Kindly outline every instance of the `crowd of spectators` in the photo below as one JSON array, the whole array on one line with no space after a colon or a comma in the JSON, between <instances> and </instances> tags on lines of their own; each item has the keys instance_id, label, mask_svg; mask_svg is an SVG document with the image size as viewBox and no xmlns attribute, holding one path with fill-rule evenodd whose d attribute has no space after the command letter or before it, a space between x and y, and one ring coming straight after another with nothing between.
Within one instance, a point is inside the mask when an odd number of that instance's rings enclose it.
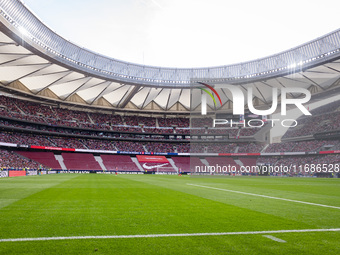
<instances>
[{"instance_id":1,"label":"crowd of spectators","mask_svg":"<svg viewBox=\"0 0 340 255\"><path fill-rule=\"evenodd\" d=\"M297 142L282 142L280 143L275 143L269 144L269 145L265 150L266 153L286 152L287 152L291 151L294 147L296 143Z\"/></svg>"},{"instance_id":2,"label":"crowd of spectators","mask_svg":"<svg viewBox=\"0 0 340 255\"><path fill-rule=\"evenodd\" d=\"M257 158L257 165L275 165L275 163L279 160L278 157L275 156L271 157L260 156L258 157Z\"/></svg>"},{"instance_id":3,"label":"crowd of spectators","mask_svg":"<svg viewBox=\"0 0 340 255\"><path fill-rule=\"evenodd\" d=\"M190 134L192 135L205 134L207 133L205 128L191 128L190 130Z\"/></svg>"},{"instance_id":4,"label":"crowd of spectators","mask_svg":"<svg viewBox=\"0 0 340 255\"><path fill-rule=\"evenodd\" d=\"M49 138L45 136L42 136L31 134L17 133L7 132L0 132L0 140L1 142L10 143L21 145L27 145L46 146L53 146L49 140Z\"/></svg>"},{"instance_id":5,"label":"crowd of spectators","mask_svg":"<svg viewBox=\"0 0 340 255\"><path fill-rule=\"evenodd\" d=\"M207 134L222 135L228 135L228 137L232 138L236 138L239 132L239 128L208 128L207 130Z\"/></svg>"},{"instance_id":6,"label":"crowd of spectators","mask_svg":"<svg viewBox=\"0 0 340 255\"><path fill-rule=\"evenodd\" d=\"M210 117L207 117L203 118L191 118L191 127L195 128L212 127L213 125L213 119Z\"/></svg>"},{"instance_id":7,"label":"crowd of spectators","mask_svg":"<svg viewBox=\"0 0 340 255\"><path fill-rule=\"evenodd\" d=\"M38 169L40 166L40 164L36 162L23 157L22 156L15 153L16 152L0 149L0 165L1 169L5 170L14 170L33 169Z\"/></svg>"},{"instance_id":8,"label":"crowd of spectators","mask_svg":"<svg viewBox=\"0 0 340 255\"><path fill-rule=\"evenodd\" d=\"M340 100L339 100L327 104L327 105L322 106L310 111L311 114L313 115L326 114L335 110L339 110L340 104Z\"/></svg>"},{"instance_id":9,"label":"crowd of spectators","mask_svg":"<svg viewBox=\"0 0 340 255\"><path fill-rule=\"evenodd\" d=\"M312 141L306 141L296 142L295 145L291 150L293 152L299 152L303 151L305 152L316 151L326 142L322 140L314 140Z\"/></svg>"},{"instance_id":10,"label":"crowd of spectators","mask_svg":"<svg viewBox=\"0 0 340 255\"><path fill-rule=\"evenodd\" d=\"M286 142L270 144L266 149L265 152L269 153L278 152L317 152L317 151L330 149L334 150L340 145L340 141L334 140L309 140L311 141L290 142Z\"/></svg>"},{"instance_id":11,"label":"crowd of spectators","mask_svg":"<svg viewBox=\"0 0 340 255\"><path fill-rule=\"evenodd\" d=\"M63 148L71 148L82 149L86 149L85 145L78 139L74 138L64 137L50 137L49 139L53 144L53 146Z\"/></svg>"},{"instance_id":12,"label":"crowd of spectators","mask_svg":"<svg viewBox=\"0 0 340 255\"><path fill-rule=\"evenodd\" d=\"M210 153L235 153L237 146L237 144L235 143L212 143L207 145L207 152Z\"/></svg>"},{"instance_id":13,"label":"crowd of spectators","mask_svg":"<svg viewBox=\"0 0 340 255\"><path fill-rule=\"evenodd\" d=\"M158 118L158 123L160 127L172 127L185 128L189 127L189 118Z\"/></svg>"},{"instance_id":14,"label":"crowd of spectators","mask_svg":"<svg viewBox=\"0 0 340 255\"><path fill-rule=\"evenodd\" d=\"M118 151L135 152L145 152L145 150L143 146L143 143L134 142L126 141L114 141L114 145L117 149Z\"/></svg>"},{"instance_id":15,"label":"crowd of spectators","mask_svg":"<svg viewBox=\"0 0 340 255\"><path fill-rule=\"evenodd\" d=\"M190 143L176 143L178 144L174 145L176 147L177 153L189 153L190 151Z\"/></svg>"},{"instance_id":16,"label":"crowd of spectators","mask_svg":"<svg viewBox=\"0 0 340 255\"><path fill-rule=\"evenodd\" d=\"M175 128L175 133L177 134L190 135L190 133L191 129L187 128Z\"/></svg>"},{"instance_id":17,"label":"crowd of spectators","mask_svg":"<svg viewBox=\"0 0 340 255\"><path fill-rule=\"evenodd\" d=\"M189 129L190 119L181 117L177 118L150 117L110 114L87 112L76 110L70 110L63 108L59 108L56 106L50 106L14 98L0 96L0 116L10 117L16 119L46 124L52 127L63 126L74 128L101 130L109 130L119 132L126 132L141 133L143 132L161 134L205 134L222 134L226 132L221 129L210 129L206 131L205 129ZM192 127L211 127L212 123L212 118L191 118ZM227 130L230 137L236 137L238 130L237 128L232 128ZM27 125L22 128L32 128L32 126ZM248 133L244 135L252 135Z\"/></svg>"},{"instance_id":18,"label":"crowd of spectators","mask_svg":"<svg viewBox=\"0 0 340 255\"><path fill-rule=\"evenodd\" d=\"M144 128L144 132L147 133L163 134L172 134L174 133L174 129L172 128Z\"/></svg>"},{"instance_id":19,"label":"crowd of spectators","mask_svg":"<svg viewBox=\"0 0 340 255\"><path fill-rule=\"evenodd\" d=\"M298 119L297 118L298 126L296 127L289 128L285 135L282 137L285 138L297 137L302 136L313 135L320 132L324 132L338 130L340 129L340 112L339 108L340 104L340 101L337 101L324 106L318 108L312 111L311 110L312 116L303 116Z\"/></svg>"},{"instance_id":20,"label":"crowd of spectators","mask_svg":"<svg viewBox=\"0 0 340 255\"><path fill-rule=\"evenodd\" d=\"M174 145L171 143L151 143L149 142L145 144L145 149L146 147L147 152L151 152L164 153L164 152L173 153L174 151Z\"/></svg>"},{"instance_id":21,"label":"crowd of spectators","mask_svg":"<svg viewBox=\"0 0 340 255\"><path fill-rule=\"evenodd\" d=\"M126 125L131 126L143 126L152 127L156 127L156 118L152 117L134 116L124 116L123 119Z\"/></svg>"},{"instance_id":22,"label":"crowd of spectators","mask_svg":"<svg viewBox=\"0 0 340 255\"><path fill-rule=\"evenodd\" d=\"M340 154L328 154L323 157L323 162L326 164L339 164L340 160Z\"/></svg>"},{"instance_id":23,"label":"crowd of spectators","mask_svg":"<svg viewBox=\"0 0 340 255\"><path fill-rule=\"evenodd\" d=\"M254 143L241 143L243 144L239 144L237 153L258 153L262 151L263 147L263 145Z\"/></svg>"},{"instance_id":24,"label":"crowd of spectators","mask_svg":"<svg viewBox=\"0 0 340 255\"><path fill-rule=\"evenodd\" d=\"M249 127L247 128L241 128L240 131L239 135L240 137L245 136L253 136L262 128L256 127Z\"/></svg>"},{"instance_id":25,"label":"crowd of spectators","mask_svg":"<svg viewBox=\"0 0 340 255\"><path fill-rule=\"evenodd\" d=\"M113 141L107 140L103 140L85 139L81 139L80 142L86 146L86 148L94 150L102 150L113 151L117 151L117 149L115 146Z\"/></svg>"},{"instance_id":26,"label":"crowd of spectators","mask_svg":"<svg viewBox=\"0 0 340 255\"><path fill-rule=\"evenodd\" d=\"M101 140L64 137L56 137L48 135L27 134L15 132L1 132L0 141L24 145L33 145L72 148L106 149L113 150L132 151L175 152L174 146L178 152L190 152L189 144L179 144L142 142L142 138L153 139L164 139L164 136L156 136L167 134L197 134L206 135L210 140L209 135L219 135L228 134L229 138L253 136L260 128L210 128L213 118L191 118L191 125L199 128L188 129L190 118L171 118L136 116L124 116L116 114L106 114L64 109L8 97L0 96L0 115L17 119L32 121L36 123L45 123L45 125L33 124L0 119L0 125L29 130L37 130L62 133L110 138L135 139L139 142ZM332 129L339 128L340 120L339 102L335 102L312 111L313 117L305 117L300 120L304 128L289 131L293 136L311 134L318 132L322 129ZM205 146L197 145L191 147L192 152L223 152L256 153L261 152L263 145L252 143L237 144L227 143L223 145L210 145ZM269 145L265 152L290 152L317 151L325 145L325 141L315 141L293 142ZM82 129L67 129L62 126L75 127ZM317 123L313 126L310 121ZM333 149L340 144L335 144ZM158 134L150 136L149 134Z\"/></svg>"}]
</instances>

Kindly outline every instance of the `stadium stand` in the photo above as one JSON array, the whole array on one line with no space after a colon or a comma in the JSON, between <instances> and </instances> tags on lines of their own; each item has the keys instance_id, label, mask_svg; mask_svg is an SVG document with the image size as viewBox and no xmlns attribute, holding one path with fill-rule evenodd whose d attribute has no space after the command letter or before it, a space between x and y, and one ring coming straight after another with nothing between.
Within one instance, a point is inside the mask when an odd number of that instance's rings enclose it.
<instances>
[{"instance_id":1,"label":"stadium stand","mask_svg":"<svg viewBox=\"0 0 340 255\"><path fill-rule=\"evenodd\" d=\"M210 166L227 166L229 167L230 165L230 169L234 169L238 170L240 169L240 165L236 163L234 159L229 157L208 157L204 158L206 159Z\"/></svg>"},{"instance_id":2,"label":"stadium stand","mask_svg":"<svg viewBox=\"0 0 340 255\"><path fill-rule=\"evenodd\" d=\"M40 152L22 151L18 151L17 154L21 155L24 157L37 162L45 167L50 168L56 170L60 170L62 169L59 163L56 159L53 152Z\"/></svg>"},{"instance_id":3,"label":"stadium stand","mask_svg":"<svg viewBox=\"0 0 340 255\"><path fill-rule=\"evenodd\" d=\"M37 169L39 168L39 164L37 162L30 160L15 153L16 152L0 149L0 165L2 169L6 169L21 170L28 168L29 169Z\"/></svg>"},{"instance_id":4,"label":"stadium stand","mask_svg":"<svg viewBox=\"0 0 340 255\"><path fill-rule=\"evenodd\" d=\"M41 42L39 38L34 38L36 30L31 30L31 36L25 45L16 42L17 27L12 31L0 31L5 47L3 55L7 56L6 48L9 41L12 56L19 56L24 51L58 69L60 65L73 75L49 82L43 79L52 75L43 68L38 70L39 63L31 60L24 64L32 69L32 73L23 76L14 74L22 65L13 65L12 61L2 63L4 70L13 68L13 79L1 77L0 114L0 138L2 166L18 168L25 166L36 168L41 164L55 169L64 167L54 157L63 158L67 169L102 170L102 165L95 160L101 154L104 166L112 170L125 171L130 168L138 171L137 165L132 161L136 155L145 154L165 155L173 158L175 165L189 169L188 154L193 154L190 161L199 165L224 163L236 166L260 164L281 165L313 163L338 163L340 146L340 101L330 102L311 111L312 116L303 116L298 119L299 125L288 130L279 143L269 144L267 125L263 127L250 127L248 120L253 117L260 121L264 116L250 113L247 108L244 114L231 115L235 101L224 88L216 88L221 93L223 104L218 94L222 112L208 112L206 116L201 116L197 110L202 102L191 105L180 99L201 99L192 97L193 93L187 93L192 84L191 75L201 80L207 70L213 85L220 75L221 70L216 68L190 69L178 69L150 68L146 66L123 66L114 71L106 70L107 64L93 52L88 52L84 55L76 55L85 50L75 45L70 45L68 41L63 41L67 46L64 53L60 53L52 31L48 40ZM282 87L291 86L285 79L293 72L287 64L291 56L299 53L301 48L258 61L248 62L246 68L241 64L225 67L229 76L227 82L236 86L240 84L254 88L257 92L253 94L254 107L263 108L270 105L271 99L263 92L271 87L277 87L277 79L281 79ZM310 89L316 102L339 90L338 74L339 49L332 42L337 42L339 30L304 45L306 52L298 54L304 67L294 72L321 73L330 78L319 84L320 91L315 91L305 85L310 83L310 78L302 78L301 87ZM117 91L124 91L113 100L105 90L91 89L96 95L81 96L88 81L74 89L65 89L69 84L82 79L98 80L97 85L105 83L108 76L114 81ZM230 127L226 124L213 128L213 119L219 116L223 118L229 116L236 124ZM9 14L13 9L8 7L15 3L28 15L33 15L18 1L8 1L12 3L4 6ZM58 92L43 84L33 84L31 77L36 82L58 85L65 88ZM31 52L30 42L44 48L43 52ZM141 92L146 96L137 102L131 99ZM2 11L3 21L8 21L9 16ZM71 76L82 76L86 72L86 76L72 80ZM254 84L266 80L265 86ZM8 24L8 30L15 23L11 20ZM42 91L31 90L42 85ZM44 58L46 52L51 55L49 59ZM98 62L104 65L92 68ZM28 21L27 29L31 29L31 25ZM288 80L297 81L292 76ZM332 67L323 65L328 62ZM89 55L95 62L89 61ZM77 62L72 58L78 56Z\"/></svg>"},{"instance_id":5,"label":"stadium stand","mask_svg":"<svg viewBox=\"0 0 340 255\"><path fill-rule=\"evenodd\" d=\"M177 167L180 173L181 172L190 172L190 158L188 157L171 157Z\"/></svg>"},{"instance_id":6,"label":"stadium stand","mask_svg":"<svg viewBox=\"0 0 340 255\"><path fill-rule=\"evenodd\" d=\"M103 161L103 163L108 171L140 171L134 162L132 161L130 156L124 155L110 155L102 154L101 157Z\"/></svg>"},{"instance_id":7,"label":"stadium stand","mask_svg":"<svg viewBox=\"0 0 340 255\"><path fill-rule=\"evenodd\" d=\"M237 154L258 153L315 152L340 149L340 141L336 139L328 140L323 139L317 140L312 136L320 132L331 131L339 129L340 119L338 110L340 103L336 102L314 110L312 118L301 118L302 127L298 129L290 128L283 138L283 142L267 145L247 141L241 142L242 137L251 138L262 128L234 127L211 128L211 118L194 118L191 123L193 128L189 128L189 118L177 118L134 116L124 116L116 114L108 114L66 109L2 95L0 99L0 126L2 130L0 134L0 142L25 146L35 146L90 150L111 151L118 151L131 153L226 153ZM19 168L24 164L31 168L38 168L39 164L55 169L61 169L59 163L55 160L53 152L35 152L18 150L19 156L11 151L7 151L7 156L14 159L3 159L3 165ZM301 156L258 156L250 158L244 157L239 159L244 165L255 164L268 164L272 165L293 164L303 164L307 162L339 162L339 154L331 155L314 155L314 161L311 157ZM100 165L94 160L83 160L84 155L91 159L94 157L91 153L75 155L84 162L80 165L75 164L76 159L68 158L71 153L63 153L62 157L66 156L65 163L68 169L78 169L101 170ZM103 163L110 169L114 170L118 167L119 171L126 171L130 168L139 171L135 163L131 161L131 155L125 155L120 161L127 164L117 163L116 159L117 155L103 155ZM187 169L190 165L186 157L173 157L175 165L180 168ZM300 135L308 135L308 140L295 141L291 140L285 142L286 138L302 137ZM238 155L228 158L228 164L240 167L234 160ZM220 161L215 157L205 158L210 165ZM190 136L199 143L182 143L183 139L190 139ZM203 164L197 157L192 160L201 165ZM314 120L321 125L310 125ZM215 143L217 139L225 140L221 143ZM2 154L6 153L4 149Z\"/></svg>"},{"instance_id":8,"label":"stadium stand","mask_svg":"<svg viewBox=\"0 0 340 255\"><path fill-rule=\"evenodd\" d=\"M336 101L311 111L312 116L307 116L309 117L303 116L297 120L302 127L296 128L290 128L282 139L302 136L313 135L319 132L338 130L340 126L340 112L339 108L340 106L340 102Z\"/></svg>"},{"instance_id":9,"label":"stadium stand","mask_svg":"<svg viewBox=\"0 0 340 255\"><path fill-rule=\"evenodd\" d=\"M68 170L102 170L102 169L99 164L95 159L93 155L94 154L84 153L62 153L62 156L64 160L64 162Z\"/></svg>"},{"instance_id":10,"label":"stadium stand","mask_svg":"<svg viewBox=\"0 0 340 255\"><path fill-rule=\"evenodd\" d=\"M242 162L243 166L256 166L257 164L256 165L257 158L255 157L241 157L238 159Z\"/></svg>"}]
</instances>

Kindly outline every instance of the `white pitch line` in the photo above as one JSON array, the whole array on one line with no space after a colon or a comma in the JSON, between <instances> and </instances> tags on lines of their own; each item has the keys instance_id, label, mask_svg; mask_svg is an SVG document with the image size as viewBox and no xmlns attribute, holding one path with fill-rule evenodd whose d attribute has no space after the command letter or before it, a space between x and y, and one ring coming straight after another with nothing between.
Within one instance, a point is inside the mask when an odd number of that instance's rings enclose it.
<instances>
[{"instance_id":1,"label":"white pitch line","mask_svg":"<svg viewBox=\"0 0 340 255\"><path fill-rule=\"evenodd\" d=\"M275 237L271 235L262 235L265 237L277 242L286 243L286 241Z\"/></svg>"},{"instance_id":2,"label":"white pitch line","mask_svg":"<svg viewBox=\"0 0 340 255\"><path fill-rule=\"evenodd\" d=\"M233 232L204 233L191 233L169 234L157 234L135 235L118 235L96 236L84 236L48 237L24 238L20 238L0 239L0 242L11 242L32 241L39 241L62 240L68 240L91 239L122 239L145 238L150 238L173 237L183 237L206 236L216 236L239 235L251 235L264 234L287 233L294 233L317 232L335 232L340 231L340 228L335 228L333 229L310 229L288 230L282 230L260 231Z\"/></svg>"},{"instance_id":3,"label":"white pitch line","mask_svg":"<svg viewBox=\"0 0 340 255\"><path fill-rule=\"evenodd\" d=\"M208 186L199 185L187 183L187 185L195 186L199 187L212 189L216 190L223 191L231 192L241 194L255 196L272 199L281 200L285 201L298 203L311 205L323 207L331 208L340 210L340 207L333 206L315 203L302 201L289 199L277 197L275 197L264 195L257 194L245 192L238 191L232 190L224 189Z\"/></svg>"}]
</instances>

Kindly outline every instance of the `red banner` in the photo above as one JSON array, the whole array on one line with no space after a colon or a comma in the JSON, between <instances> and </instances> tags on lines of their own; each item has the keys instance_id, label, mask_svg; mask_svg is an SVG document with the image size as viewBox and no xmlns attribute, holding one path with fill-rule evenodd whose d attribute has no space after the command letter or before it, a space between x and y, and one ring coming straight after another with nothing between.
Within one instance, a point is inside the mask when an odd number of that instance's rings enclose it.
<instances>
[{"instance_id":1,"label":"red banner","mask_svg":"<svg viewBox=\"0 0 340 255\"><path fill-rule=\"evenodd\" d=\"M22 171L17 171L9 170L9 177L24 176L26 176L26 171L20 170Z\"/></svg>"},{"instance_id":2,"label":"red banner","mask_svg":"<svg viewBox=\"0 0 340 255\"><path fill-rule=\"evenodd\" d=\"M169 162L165 156L160 156L144 155L136 155L137 158L140 163L169 163Z\"/></svg>"},{"instance_id":3,"label":"red banner","mask_svg":"<svg viewBox=\"0 0 340 255\"><path fill-rule=\"evenodd\" d=\"M340 150L337 150L333 151L320 151L319 154L339 154L340 152Z\"/></svg>"},{"instance_id":4,"label":"red banner","mask_svg":"<svg viewBox=\"0 0 340 255\"><path fill-rule=\"evenodd\" d=\"M262 154L260 153L218 153L218 156L259 156Z\"/></svg>"},{"instance_id":5,"label":"red banner","mask_svg":"<svg viewBox=\"0 0 340 255\"><path fill-rule=\"evenodd\" d=\"M66 151L75 151L75 149L73 148L63 148L57 147L53 147L37 146L33 145L31 146L30 147L30 148L35 149L50 150Z\"/></svg>"},{"instance_id":6,"label":"red banner","mask_svg":"<svg viewBox=\"0 0 340 255\"><path fill-rule=\"evenodd\" d=\"M158 170L160 168L167 168L172 170L175 171L172 167L168 160L165 156L161 156L145 155L137 155L137 158L143 169L147 172L154 172Z\"/></svg>"}]
</instances>

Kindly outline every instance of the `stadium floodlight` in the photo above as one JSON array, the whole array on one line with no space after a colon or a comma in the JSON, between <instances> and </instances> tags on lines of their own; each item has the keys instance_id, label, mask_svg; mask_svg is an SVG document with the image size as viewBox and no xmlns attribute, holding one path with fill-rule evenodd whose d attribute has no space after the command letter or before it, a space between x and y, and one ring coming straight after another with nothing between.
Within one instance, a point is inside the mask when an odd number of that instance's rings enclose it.
<instances>
[{"instance_id":1,"label":"stadium floodlight","mask_svg":"<svg viewBox=\"0 0 340 255\"><path fill-rule=\"evenodd\" d=\"M20 26L19 26L18 29L22 35L27 36L30 34L28 32L24 27Z\"/></svg>"},{"instance_id":2,"label":"stadium floodlight","mask_svg":"<svg viewBox=\"0 0 340 255\"><path fill-rule=\"evenodd\" d=\"M289 64L288 68L296 68L297 64L295 63L294 63L290 65Z\"/></svg>"}]
</instances>

